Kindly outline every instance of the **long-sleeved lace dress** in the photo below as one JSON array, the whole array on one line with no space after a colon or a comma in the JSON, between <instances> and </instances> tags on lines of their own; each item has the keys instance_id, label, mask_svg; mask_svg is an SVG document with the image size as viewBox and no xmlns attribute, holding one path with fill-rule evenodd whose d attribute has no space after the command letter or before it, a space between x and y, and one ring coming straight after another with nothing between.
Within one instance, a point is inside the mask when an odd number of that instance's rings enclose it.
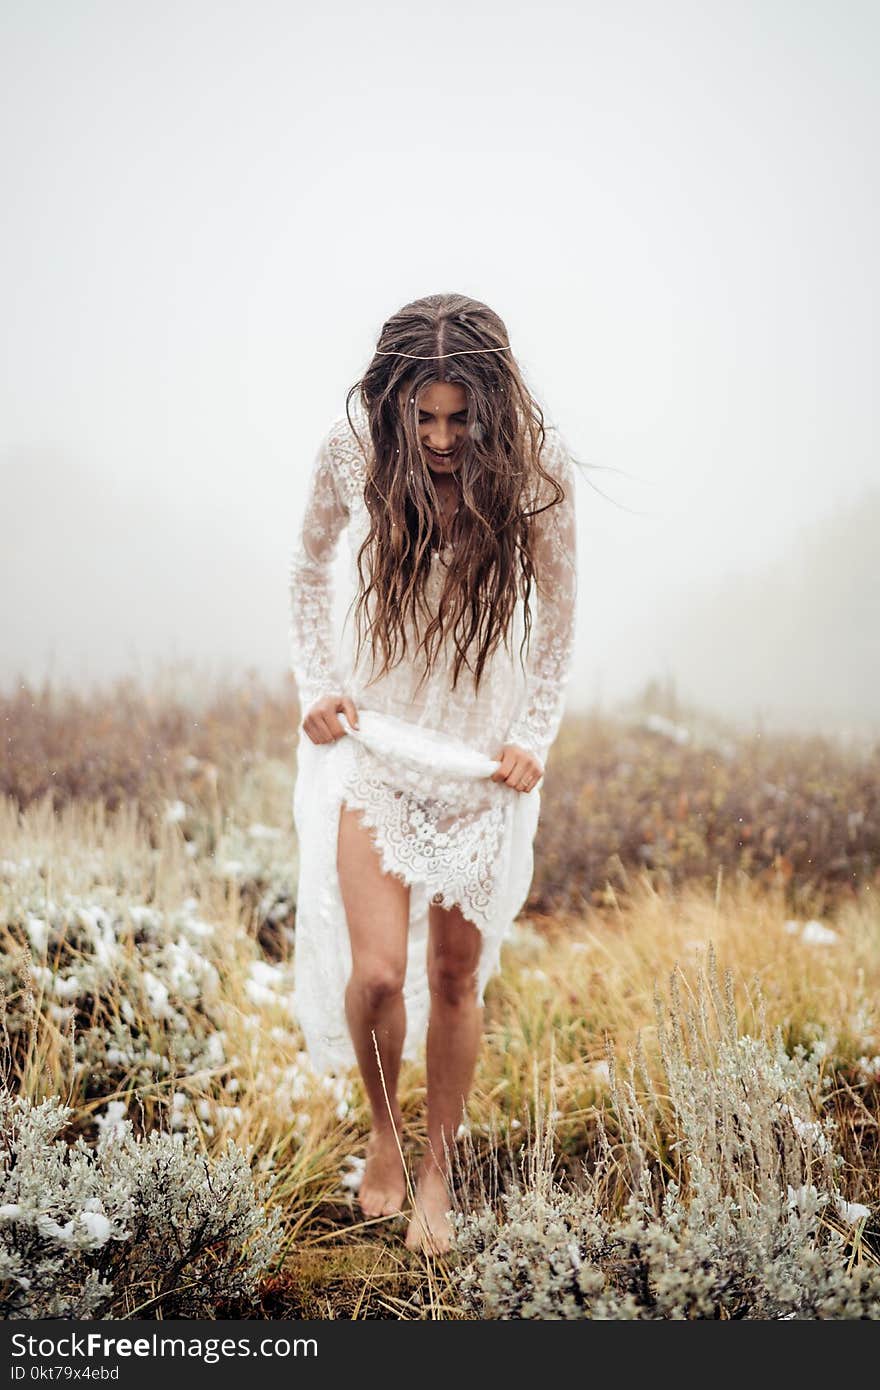
<instances>
[{"instance_id":1,"label":"long-sleeved lace dress","mask_svg":"<svg viewBox=\"0 0 880 1390\"><path fill-rule=\"evenodd\" d=\"M341 803L361 809L386 869L411 885L405 999L407 1022L403 1057L416 1060L426 1035L429 1008L426 957L430 903L456 905L482 932L478 979L480 999L499 964L501 946L525 900L533 874L533 842L539 814L541 781L527 794L492 780L504 743L532 750L543 764L561 720L572 655L577 584L574 467L556 431L548 427L543 460L565 489L565 500L541 513L534 522L536 590L532 600L533 623L523 676L519 653L523 630L523 600L517 600L509 643L501 643L486 665L478 693L466 667L452 690L450 652L446 651L417 691L425 660L410 640L408 657L372 685L369 652L355 662L351 605L339 641L335 637L333 568L340 535L347 527L349 597L357 594L356 556L370 525L363 494L370 437L365 413L358 403L351 409L357 438L344 414L323 438L313 464L304 514L290 563L290 655L303 715L321 696L348 694L359 712L359 730L339 714L346 735L329 744L314 744L300 725L293 813L299 848L293 1006L315 1071L343 1071L357 1062L345 1015L344 994L351 971L350 941L337 873L337 837ZM432 612L440 595L447 544L433 553L428 598Z\"/></svg>"}]
</instances>

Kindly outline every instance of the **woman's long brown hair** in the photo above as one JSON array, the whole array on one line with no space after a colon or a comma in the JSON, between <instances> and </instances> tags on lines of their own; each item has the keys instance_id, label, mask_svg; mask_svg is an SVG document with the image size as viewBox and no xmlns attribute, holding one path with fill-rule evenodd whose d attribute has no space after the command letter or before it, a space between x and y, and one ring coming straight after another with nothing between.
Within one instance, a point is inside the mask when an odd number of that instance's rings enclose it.
<instances>
[{"instance_id":1,"label":"woman's long brown hair","mask_svg":"<svg viewBox=\"0 0 880 1390\"><path fill-rule=\"evenodd\" d=\"M364 448L368 463L364 499L372 524L358 554L359 591L355 607L358 658L368 636L372 640L373 670L380 655L378 678L407 656L407 621L419 634L418 613L430 618L416 648L424 652L426 679L448 634L455 650L452 685L456 687L463 665L472 672L476 691L488 658L508 636L518 596L524 597L524 635L519 657L528 646L531 627L529 599L536 576L532 546L532 517L564 499L564 490L541 462L545 436L544 415L526 386L511 350L450 354L481 348L499 348L510 342L503 320L485 304L460 294L436 294L408 303L383 324L376 352L361 380L349 388L345 411L356 436L349 405L357 392L369 424L372 449ZM421 390L434 381L461 384L468 396L468 423L456 475L462 494L451 532L452 550L437 611L431 616L424 596L433 550L440 547L439 500L419 437L419 403Z\"/></svg>"}]
</instances>

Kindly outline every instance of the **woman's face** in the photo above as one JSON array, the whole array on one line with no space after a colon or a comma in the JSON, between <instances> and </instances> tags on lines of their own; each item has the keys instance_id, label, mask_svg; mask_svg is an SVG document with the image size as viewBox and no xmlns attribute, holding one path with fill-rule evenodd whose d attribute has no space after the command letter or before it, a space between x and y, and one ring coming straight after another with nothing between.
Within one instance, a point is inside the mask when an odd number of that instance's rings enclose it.
<instances>
[{"instance_id":1,"label":"woman's face","mask_svg":"<svg viewBox=\"0 0 880 1390\"><path fill-rule=\"evenodd\" d=\"M423 387L418 400L418 424L419 436L432 472L438 475L455 473L460 465L460 447L466 436L468 399L464 387L453 383L434 381Z\"/></svg>"}]
</instances>

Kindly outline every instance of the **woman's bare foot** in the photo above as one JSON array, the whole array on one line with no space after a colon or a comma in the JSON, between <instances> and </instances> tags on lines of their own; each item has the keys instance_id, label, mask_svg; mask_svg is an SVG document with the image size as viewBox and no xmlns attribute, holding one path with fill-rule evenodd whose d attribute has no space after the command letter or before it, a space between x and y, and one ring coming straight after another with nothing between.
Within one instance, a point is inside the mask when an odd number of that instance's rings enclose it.
<instances>
[{"instance_id":1,"label":"woman's bare foot","mask_svg":"<svg viewBox=\"0 0 880 1390\"><path fill-rule=\"evenodd\" d=\"M431 1162L421 1166L416 1191L414 1208L407 1232L405 1243L407 1248L431 1254L441 1254L449 1251L451 1231L448 1215L452 1205L448 1185L435 1163Z\"/></svg>"},{"instance_id":2,"label":"woman's bare foot","mask_svg":"<svg viewBox=\"0 0 880 1390\"><path fill-rule=\"evenodd\" d=\"M376 1216L400 1214L406 1192L406 1179L398 1143L402 1130L402 1118L399 1112L393 1116L397 1137L390 1126L372 1130L367 1143L365 1167L358 1195L359 1205L366 1216Z\"/></svg>"}]
</instances>

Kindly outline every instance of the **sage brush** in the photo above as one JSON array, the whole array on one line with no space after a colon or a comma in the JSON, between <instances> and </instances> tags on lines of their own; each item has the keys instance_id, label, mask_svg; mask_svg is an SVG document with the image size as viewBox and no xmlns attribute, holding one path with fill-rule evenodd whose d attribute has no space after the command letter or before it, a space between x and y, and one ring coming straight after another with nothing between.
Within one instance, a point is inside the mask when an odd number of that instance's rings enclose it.
<instances>
[{"instance_id":1,"label":"sage brush","mask_svg":"<svg viewBox=\"0 0 880 1390\"><path fill-rule=\"evenodd\" d=\"M270 1173L258 1190L246 1156L231 1139L218 1159L206 1159L193 1135L153 1132L137 1140L127 1119L107 1127L93 1150L80 1137L70 1146L62 1135L71 1110L52 1097L36 1104L3 1088L0 1095L0 1316L9 1319L115 1319L132 1317L213 1318L220 1303L247 1307L255 1302L259 1284L277 1256L282 1237L280 1212L274 1207L268 1215L263 1205L276 1178Z\"/></svg>"}]
</instances>

